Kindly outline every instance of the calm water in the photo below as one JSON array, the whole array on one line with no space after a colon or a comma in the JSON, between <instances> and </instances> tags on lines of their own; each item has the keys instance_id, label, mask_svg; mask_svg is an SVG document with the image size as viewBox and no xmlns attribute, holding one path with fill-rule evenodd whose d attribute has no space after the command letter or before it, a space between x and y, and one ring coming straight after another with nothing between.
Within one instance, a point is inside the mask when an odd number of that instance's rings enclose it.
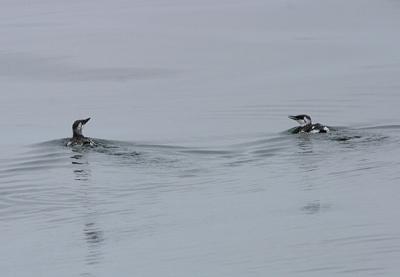
<instances>
[{"instance_id":1,"label":"calm water","mask_svg":"<svg viewBox=\"0 0 400 277\"><path fill-rule=\"evenodd\" d=\"M400 1L352 0L191 1L93 1L39 0L35 2L3 0L0 12L0 126L2 133L0 144L0 276L322 276L398 276L400 272L400 226L398 219L400 204L400 120L398 104L400 100ZM296 125L286 115L308 113L314 120L334 127L334 132L320 135L290 134L286 130ZM84 133L94 138L99 146L91 148L69 148L64 146L74 120L91 116L92 120L85 126Z\"/></svg>"}]
</instances>

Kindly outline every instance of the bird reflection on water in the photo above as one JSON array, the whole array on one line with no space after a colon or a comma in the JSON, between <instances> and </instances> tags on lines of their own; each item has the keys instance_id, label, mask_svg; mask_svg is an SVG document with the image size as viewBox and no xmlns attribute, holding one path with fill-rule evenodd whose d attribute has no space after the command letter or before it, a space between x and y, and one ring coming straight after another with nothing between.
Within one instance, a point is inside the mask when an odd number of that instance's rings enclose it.
<instances>
[{"instance_id":1,"label":"bird reflection on water","mask_svg":"<svg viewBox=\"0 0 400 277\"><path fill-rule=\"evenodd\" d=\"M86 155L87 155L85 148L73 148L74 155L71 156L74 175L75 173L75 181L81 182L76 185L81 185L81 202L82 206L84 223L83 232L83 239L87 245L87 252L85 260L87 265L94 265L101 262L103 255L102 247L104 240L104 236L103 231L96 221L97 215L96 206L96 202L91 194L93 191L91 188L91 176L90 165ZM82 275L91 276L89 272Z\"/></svg>"}]
</instances>

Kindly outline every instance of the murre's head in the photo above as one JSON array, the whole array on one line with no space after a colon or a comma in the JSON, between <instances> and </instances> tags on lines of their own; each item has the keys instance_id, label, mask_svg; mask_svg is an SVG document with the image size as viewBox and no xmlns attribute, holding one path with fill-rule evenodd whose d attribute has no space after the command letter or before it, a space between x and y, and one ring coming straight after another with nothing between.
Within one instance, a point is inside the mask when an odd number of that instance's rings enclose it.
<instances>
[{"instance_id":1,"label":"murre's head","mask_svg":"<svg viewBox=\"0 0 400 277\"><path fill-rule=\"evenodd\" d=\"M298 122L301 126L305 126L312 123L311 118L310 116L305 114L300 114L302 115L290 116L289 117L289 118Z\"/></svg>"},{"instance_id":2,"label":"murre's head","mask_svg":"<svg viewBox=\"0 0 400 277\"><path fill-rule=\"evenodd\" d=\"M72 127L73 133L73 137L81 137L83 136L82 131L83 126L90 120L90 118L86 118L88 119L77 120L73 123Z\"/></svg>"}]
</instances>

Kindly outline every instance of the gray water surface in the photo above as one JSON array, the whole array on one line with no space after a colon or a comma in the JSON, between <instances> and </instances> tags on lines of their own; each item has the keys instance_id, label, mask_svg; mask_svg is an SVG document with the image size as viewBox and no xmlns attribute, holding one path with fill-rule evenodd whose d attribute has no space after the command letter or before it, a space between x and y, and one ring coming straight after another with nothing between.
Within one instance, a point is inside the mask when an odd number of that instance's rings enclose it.
<instances>
[{"instance_id":1,"label":"gray water surface","mask_svg":"<svg viewBox=\"0 0 400 277\"><path fill-rule=\"evenodd\" d=\"M3 134L0 143L0 276L330 276L398 276L400 272L400 226L398 222L400 191L400 118L399 114L400 62L400 3L396 1L355 0L249 1L92 1L39 0L34 2L3 0L0 13L0 128ZM314 120L334 128L330 134L291 134L287 131L296 125L287 115L309 113ZM92 120L85 126L84 133L96 141L97 147L65 147L74 120L91 116Z\"/></svg>"}]
</instances>

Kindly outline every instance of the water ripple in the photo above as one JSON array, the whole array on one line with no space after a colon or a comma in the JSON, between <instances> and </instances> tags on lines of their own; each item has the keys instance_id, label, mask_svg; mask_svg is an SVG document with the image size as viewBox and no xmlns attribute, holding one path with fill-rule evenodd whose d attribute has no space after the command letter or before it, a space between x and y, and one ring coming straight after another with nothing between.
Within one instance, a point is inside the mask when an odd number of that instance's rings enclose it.
<instances>
[{"instance_id":1,"label":"water ripple","mask_svg":"<svg viewBox=\"0 0 400 277\"><path fill-rule=\"evenodd\" d=\"M338 166L326 170L322 163L328 165L347 159L350 152L356 158L358 153L378 151L382 146L386 149L397 142L387 131L383 136L381 130L396 132L400 127L396 125L355 129L336 127L334 132L320 135L298 134L294 135L284 132L274 135L258 135L240 143L230 144L220 147L189 147L185 146L152 144L95 139L97 147L65 147L66 139L53 140L33 145L10 158L1 160L0 179L0 216L5 217L28 217L46 211L56 212L61 209L75 209L80 207L88 192L101 195L106 192L108 198L102 200L102 205L112 205L121 201L121 198L136 197L141 194L150 199L162 193L174 191L190 191L210 185L210 180L220 180L221 185L228 187L223 190L236 190L224 178L227 172L235 172L238 168L246 167L256 171L260 168L268 169L270 178L283 178L288 170L303 175L304 186L309 187L306 183L308 179L307 174L312 173L320 177L313 179L322 181L330 176L354 176L385 169L386 164L379 161L358 161L348 168ZM302 208L305 213L314 213L320 210L319 202L308 204ZM152 176L153 181L148 181L148 176ZM236 188L242 192L247 189ZM318 175L322 169L324 174ZM393 175L388 177L396 179ZM119 175L123 177L115 179Z\"/></svg>"}]
</instances>

